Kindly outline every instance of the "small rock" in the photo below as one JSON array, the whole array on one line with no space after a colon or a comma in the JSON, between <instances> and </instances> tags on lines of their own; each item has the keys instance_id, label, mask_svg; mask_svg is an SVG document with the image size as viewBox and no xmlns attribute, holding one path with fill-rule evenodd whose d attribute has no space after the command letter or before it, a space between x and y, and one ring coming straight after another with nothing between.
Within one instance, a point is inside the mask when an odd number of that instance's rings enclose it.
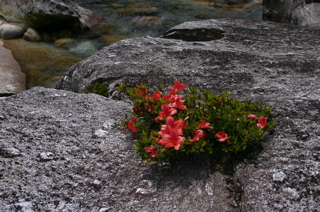
<instances>
[{"instance_id":1,"label":"small rock","mask_svg":"<svg viewBox=\"0 0 320 212\"><path fill-rule=\"evenodd\" d=\"M54 159L54 154L51 152L44 152L39 154L40 161L45 162L45 161L49 161Z\"/></svg>"},{"instance_id":2,"label":"small rock","mask_svg":"<svg viewBox=\"0 0 320 212\"><path fill-rule=\"evenodd\" d=\"M138 16L134 18L133 17L132 24L139 25L152 25L163 24L165 20L163 18L156 16Z\"/></svg>"},{"instance_id":3,"label":"small rock","mask_svg":"<svg viewBox=\"0 0 320 212\"><path fill-rule=\"evenodd\" d=\"M101 185L102 182L101 181L96 179L97 180L94 180L93 184L96 185Z\"/></svg>"},{"instance_id":4,"label":"small rock","mask_svg":"<svg viewBox=\"0 0 320 212\"><path fill-rule=\"evenodd\" d=\"M291 200L297 200L301 197L300 196L297 191L296 189L292 188L291 188L287 187L289 188L285 188L284 187L283 192L287 194L286 196Z\"/></svg>"},{"instance_id":5,"label":"small rock","mask_svg":"<svg viewBox=\"0 0 320 212\"><path fill-rule=\"evenodd\" d=\"M106 212L111 210L113 208L108 207L106 208L102 208L98 211L101 212Z\"/></svg>"},{"instance_id":6,"label":"small rock","mask_svg":"<svg viewBox=\"0 0 320 212\"><path fill-rule=\"evenodd\" d=\"M284 178L285 180L286 174L282 172L278 172L274 174L273 175L273 181L276 182L283 182Z\"/></svg>"},{"instance_id":7,"label":"small rock","mask_svg":"<svg viewBox=\"0 0 320 212\"><path fill-rule=\"evenodd\" d=\"M106 135L109 133L107 131L100 129L99 129L95 131L94 136L99 137L99 138L106 137Z\"/></svg>"},{"instance_id":8,"label":"small rock","mask_svg":"<svg viewBox=\"0 0 320 212\"><path fill-rule=\"evenodd\" d=\"M20 150L12 147L8 147L2 148L0 146L0 155L5 157L6 158L12 158L16 157L21 156L21 154Z\"/></svg>"},{"instance_id":9,"label":"small rock","mask_svg":"<svg viewBox=\"0 0 320 212\"><path fill-rule=\"evenodd\" d=\"M54 42L54 46L59 47L67 47L74 43L75 41L74 39L68 38L63 38L59 39Z\"/></svg>"},{"instance_id":10,"label":"small rock","mask_svg":"<svg viewBox=\"0 0 320 212\"><path fill-rule=\"evenodd\" d=\"M20 210L21 211L29 212L33 212L34 210L33 211L33 206L32 202L24 201L20 201L20 202L16 204Z\"/></svg>"},{"instance_id":11,"label":"small rock","mask_svg":"<svg viewBox=\"0 0 320 212\"><path fill-rule=\"evenodd\" d=\"M42 40L42 37L40 33L36 30L32 28L28 28L26 32L24 33L23 38L24 40L31 41L35 41L37 42Z\"/></svg>"}]
</instances>

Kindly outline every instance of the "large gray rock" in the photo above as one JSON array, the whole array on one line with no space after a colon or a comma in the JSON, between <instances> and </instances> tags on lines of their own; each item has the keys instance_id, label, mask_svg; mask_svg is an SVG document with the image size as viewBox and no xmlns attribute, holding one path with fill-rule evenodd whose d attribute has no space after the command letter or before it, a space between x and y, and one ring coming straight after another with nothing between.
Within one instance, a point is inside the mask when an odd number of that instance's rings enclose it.
<instances>
[{"instance_id":1,"label":"large gray rock","mask_svg":"<svg viewBox=\"0 0 320 212\"><path fill-rule=\"evenodd\" d=\"M69 0L18 0L14 1L4 0L0 0L0 17L4 18L6 21L11 22L23 23L30 27L33 27L41 30L48 31L53 31L66 29L67 30L71 30L77 32L90 28L97 24L101 20L101 16L87 9L81 7L77 4Z\"/></svg>"},{"instance_id":2,"label":"large gray rock","mask_svg":"<svg viewBox=\"0 0 320 212\"><path fill-rule=\"evenodd\" d=\"M16 60L14 58L10 50L7 49L3 47L3 43L4 42L0 41L0 96L5 96L15 94L21 92L25 90L26 78L25 74L22 71L20 66Z\"/></svg>"},{"instance_id":3,"label":"large gray rock","mask_svg":"<svg viewBox=\"0 0 320 212\"><path fill-rule=\"evenodd\" d=\"M304 26L315 27L320 27L320 0L280 0L282 1L276 0L264 0L263 3L264 5L263 20L270 21L281 22Z\"/></svg>"},{"instance_id":4,"label":"large gray rock","mask_svg":"<svg viewBox=\"0 0 320 212\"><path fill-rule=\"evenodd\" d=\"M253 158L240 163L231 174L231 183L229 188L236 206L235 211L316 211L320 208L319 165L320 146L319 142L320 106L320 42L319 38L320 30L300 27L289 25L264 22L251 22L239 20L211 20L207 21L187 23L168 31L168 35L179 35L180 40L147 37L121 41L113 45L106 47L96 54L74 65L59 84L58 88L79 92L83 92L92 83L98 81L109 86L110 94L115 98L119 98L116 88L121 81L131 86L144 82L153 85L163 82L167 84L177 80L218 93L228 89L233 95L241 99L247 98L253 101L261 103L268 103L274 110L273 117L276 123L275 131L263 145L263 151ZM190 38L198 33L203 29L207 32L219 33L224 36L217 40L192 42ZM204 206L201 211L210 211L210 207ZM225 207L213 211L229 211ZM187 29L186 25L190 25L190 30L184 35ZM213 188L213 198L218 195ZM190 207L192 212L194 206L190 205L184 207ZM185 193L191 192L188 187ZM216 185L216 181L209 185Z\"/></svg>"},{"instance_id":5,"label":"large gray rock","mask_svg":"<svg viewBox=\"0 0 320 212\"><path fill-rule=\"evenodd\" d=\"M233 180L228 176L224 175L217 171L210 170L210 164L192 162L173 166L165 165L147 165L141 162L137 156L134 148L134 138L121 127L120 123L131 110L128 103L113 100L93 94L79 94L67 91L42 88L38 87L16 95L0 100L0 161L1 165L0 202L1 211L236 211L237 202L232 198L229 190Z\"/></svg>"}]
</instances>

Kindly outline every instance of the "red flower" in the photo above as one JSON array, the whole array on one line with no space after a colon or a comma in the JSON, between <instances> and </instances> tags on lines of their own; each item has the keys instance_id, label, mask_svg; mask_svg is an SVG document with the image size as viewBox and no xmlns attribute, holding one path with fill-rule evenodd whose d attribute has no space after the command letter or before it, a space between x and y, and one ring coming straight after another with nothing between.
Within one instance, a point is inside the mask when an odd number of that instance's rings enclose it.
<instances>
[{"instance_id":1,"label":"red flower","mask_svg":"<svg viewBox=\"0 0 320 212\"><path fill-rule=\"evenodd\" d=\"M161 97L161 92L160 91L156 91L153 95L152 93L152 98L151 96L150 100L159 101Z\"/></svg>"},{"instance_id":2,"label":"red flower","mask_svg":"<svg viewBox=\"0 0 320 212\"><path fill-rule=\"evenodd\" d=\"M133 118L131 119L133 120L128 121L127 126L129 129L135 132L139 130L137 128L135 125L136 120L137 122L137 118L135 117Z\"/></svg>"},{"instance_id":3,"label":"red flower","mask_svg":"<svg viewBox=\"0 0 320 212\"><path fill-rule=\"evenodd\" d=\"M145 98L149 97L148 96L149 91L148 91L147 87L145 90L140 90L142 89L137 88L136 91L137 94Z\"/></svg>"},{"instance_id":4,"label":"red flower","mask_svg":"<svg viewBox=\"0 0 320 212\"><path fill-rule=\"evenodd\" d=\"M172 95L169 100L170 100L171 104L170 102L169 107L173 107L177 109L181 109L182 110L187 109L185 105L184 104L185 100L182 100L180 95Z\"/></svg>"},{"instance_id":5,"label":"red flower","mask_svg":"<svg viewBox=\"0 0 320 212\"><path fill-rule=\"evenodd\" d=\"M257 119L259 123L258 122L257 126L262 129L263 128L267 126L267 117L261 117Z\"/></svg>"},{"instance_id":6,"label":"red flower","mask_svg":"<svg viewBox=\"0 0 320 212\"><path fill-rule=\"evenodd\" d=\"M174 81L174 85L170 85L170 87L174 88L172 90L174 94L177 93L178 93L184 90L187 85L188 84L183 84L179 81Z\"/></svg>"},{"instance_id":7,"label":"red flower","mask_svg":"<svg viewBox=\"0 0 320 212\"><path fill-rule=\"evenodd\" d=\"M184 137L179 136L178 130L176 129L171 129L170 132L170 134L164 134L163 137L164 138L159 141L159 144L165 145L163 146L167 148L174 147L175 150L179 150L180 148L181 143L183 143L185 139Z\"/></svg>"},{"instance_id":8,"label":"red flower","mask_svg":"<svg viewBox=\"0 0 320 212\"><path fill-rule=\"evenodd\" d=\"M158 120L164 120L166 117L174 115L176 112L177 114L177 110L173 108L169 108L169 105L165 103L161 105L161 107L162 111L158 113L160 115L155 119Z\"/></svg>"},{"instance_id":9,"label":"red flower","mask_svg":"<svg viewBox=\"0 0 320 212\"><path fill-rule=\"evenodd\" d=\"M252 114L247 115L248 118L252 118L253 119L257 118L256 115Z\"/></svg>"},{"instance_id":10,"label":"red flower","mask_svg":"<svg viewBox=\"0 0 320 212\"><path fill-rule=\"evenodd\" d=\"M180 119L176 121L174 119L172 116L170 116L166 118L166 125L162 125L161 127L161 131L158 133L163 139L165 135L166 134L170 134L171 130L173 129L177 130L178 135L182 135L183 133L183 132L182 128L186 128L186 126L185 122L181 119Z\"/></svg>"},{"instance_id":11,"label":"red flower","mask_svg":"<svg viewBox=\"0 0 320 212\"><path fill-rule=\"evenodd\" d=\"M156 151L156 147L152 145L150 146L152 147L147 147L145 149L144 147L145 151L151 153L147 156L152 159L152 158L156 157L159 153Z\"/></svg>"},{"instance_id":12,"label":"red flower","mask_svg":"<svg viewBox=\"0 0 320 212\"><path fill-rule=\"evenodd\" d=\"M219 142L223 142L229 139L228 135L223 131L218 132L220 133L215 134L216 137L219 138Z\"/></svg>"},{"instance_id":13,"label":"red flower","mask_svg":"<svg viewBox=\"0 0 320 212\"><path fill-rule=\"evenodd\" d=\"M201 129L208 128L213 129L213 127L208 126L210 125L209 121L207 124L205 120L200 120L200 124L198 125L196 129L200 129L203 128Z\"/></svg>"},{"instance_id":14,"label":"red flower","mask_svg":"<svg viewBox=\"0 0 320 212\"><path fill-rule=\"evenodd\" d=\"M205 136L205 133L201 130L197 130L194 135L193 139L188 139L192 142L195 142L199 140L201 138Z\"/></svg>"}]
</instances>

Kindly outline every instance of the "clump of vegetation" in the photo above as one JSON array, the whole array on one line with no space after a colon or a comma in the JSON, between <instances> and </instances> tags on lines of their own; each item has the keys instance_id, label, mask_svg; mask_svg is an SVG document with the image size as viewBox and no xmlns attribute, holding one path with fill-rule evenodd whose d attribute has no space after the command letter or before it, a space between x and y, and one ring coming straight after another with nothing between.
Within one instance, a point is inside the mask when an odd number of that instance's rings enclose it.
<instances>
[{"instance_id":1,"label":"clump of vegetation","mask_svg":"<svg viewBox=\"0 0 320 212\"><path fill-rule=\"evenodd\" d=\"M96 82L91 85L90 86L90 87L86 89L84 93L93 93L103 96L108 97L109 95L108 90L108 86L107 86L100 82Z\"/></svg>"},{"instance_id":2,"label":"clump of vegetation","mask_svg":"<svg viewBox=\"0 0 320 212\"><path fill-rule=\"evenodd\" d=\"M218 161L231 155L236 155L246 152L251 152L255 150L264 136L266 130L273 128L274 122L270 120L271 110L267 105L261 105L256 103L252 103L248 100L241 102L233 97L227 92L217 95L209 91L200 91L196 88L191 87L187 90L187 84L184 84L179 81L175 81L168 93L163 92L164 85L159 85L157 91L150 93L147 85L142 83L134 88L128 88L122 83L118 89L129 96L133 102L133 117L125 120L122 124L139 137L136 146L138 154L141 158L147 162L171 161L190 155L202 157Z\"/></svg>"}]
</instances>

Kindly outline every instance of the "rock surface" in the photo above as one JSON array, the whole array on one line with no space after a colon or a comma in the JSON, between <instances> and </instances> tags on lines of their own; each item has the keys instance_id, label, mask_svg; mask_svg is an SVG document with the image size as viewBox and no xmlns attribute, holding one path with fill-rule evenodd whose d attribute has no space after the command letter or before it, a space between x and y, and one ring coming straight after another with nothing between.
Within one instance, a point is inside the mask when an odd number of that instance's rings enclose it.
<instances>
[{"instance_id":1,"label":"rock surface","mask_svg":"<svg viewBox=\"0 0 320 212\"><path fill-rule=\"evenodd\" d=\"M26 78L24 73L22 73L20 65L17 62L13 57L10 50L7 49L3 47L3 43L0 39L0 96L5 96L15 94L21 92L25 90Z\"/></svg>"},{"instance_id":2,"label":"rock surface","mask_svg":"<svg viewBox=\"0 0 320 212\"><path fill-rule=\"evenodd\" d=\"M0 0L0 17L4 18L6 21L11 22L24 23L29 27L33 27L40 30L45 31L51 31L62 30L66 29L70 31L80 32L88 28L91 28L99 22L102 18L101 16L87 9L81 7L77 4L69 0L15 0L17 1Z\"/></svg>"},{"instance_id":3,"label":"rock surface","mask_svg":"<svg viewBox=\"0 0 320 212\"><path fill-rule=\"evenodd\" d=\"M23 93L0 100L0 161L1 165L0 207L4 211L235 211L233 207L237 205L229 192L230 182L229 177L210 169L209 164L189 163L173 166L165 165L145 165L135 156L134 139L121 127L120 123L131 110L129 104L121 101L117 101L93 94L79 94L67 91L36 87Z\"/></svg>"},{"instance_id":4,"label":"rock surface","mask_svg":"<svg viewBox=\"0 0 320 212\"><path fill-rule=\"evenodd\" d=\"M319 141L320 95L320 42L319 38L320 30L289 25L264 22L251 22L239 20L211 20L207 21L188 23L190 29L184 39L185 25L173 27L169 34L179 34L180 40L147 37L121 41L103 49L99 52L73 66L57 87L82 93L91 83L98 81L109 86L109 91L113 98L120 98L116 90L117 86L121 81L132 86L143 82L153 85L161 83L171 84L175 80L180 80L189 84L218 93L228 89L234 96L242 99L247 98L258 103L267 103L273 108L276 125L275 131L263 145L265 149L254 158L240 163L235 169L228 188L235 203L230 203L236 208L228 209L221 207L215 211L317 211L320 207L320 188L318 183L320 179L319 165L320 145ZM217 40L207 41L185 42L192 36L203 29L222 32L223 37ZM210 211L210 207L203 206L202 211ZM191 192L189 186L186 190L187 195ZM209 185L216 185L220 183L216 181ZM217 194L213 188L213 199ZM193 206L191 202L187 207L191 207L190 212ZM228 197L219 203L228 201Z\"/></svg>"}]
</instances>

